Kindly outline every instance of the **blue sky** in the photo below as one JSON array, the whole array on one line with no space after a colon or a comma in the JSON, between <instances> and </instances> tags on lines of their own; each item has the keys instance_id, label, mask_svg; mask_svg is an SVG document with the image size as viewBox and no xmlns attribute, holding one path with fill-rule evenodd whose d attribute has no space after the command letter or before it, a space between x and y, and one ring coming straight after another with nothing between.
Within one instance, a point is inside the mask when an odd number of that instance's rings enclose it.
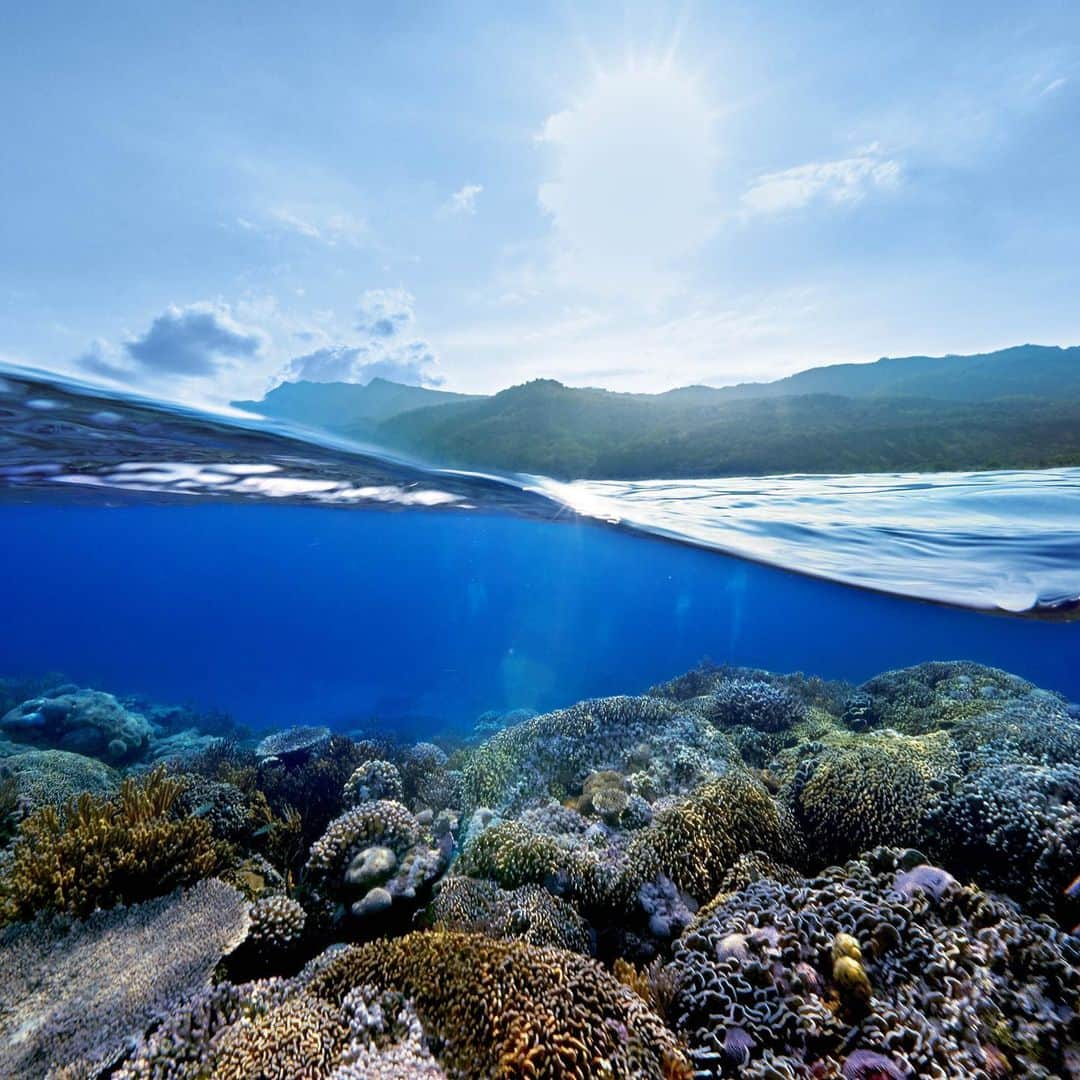
<instances>
[{"instance_id":1,"label":"blue sky","mask_svg":"<svg viewBox=\"0 0 1080 1080\"><path fill-rule=\"evenodd\" d=\"M1080 344L1080 7L1074 3L940 3L452 4L264 3L48 3L8 5L1 36L0 358L194 401L256 395L283 377L368 379L375 374L486 392L537 376L631 391L769 378L817 364L916 353L972 352L1023 342Z\"/></svg>"}]
</instances>

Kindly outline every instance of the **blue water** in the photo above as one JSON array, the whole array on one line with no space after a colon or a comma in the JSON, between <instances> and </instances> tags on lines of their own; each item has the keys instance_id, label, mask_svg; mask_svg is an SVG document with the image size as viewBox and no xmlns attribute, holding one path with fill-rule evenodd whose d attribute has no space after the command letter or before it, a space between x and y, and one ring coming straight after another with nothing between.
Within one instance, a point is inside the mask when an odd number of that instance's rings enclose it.
<instances>
[{"instance_id":1,"label":"blue water","mask_svg":"<svg viewBox=\"0 0 1080 1080\"><path fill-rule=\"evenodd\" d=\"M309 722L363 728L374 718L414 731L469 726L484 709L549 708L599 694L634 692L688 669L702 658L860 680L882 670L930 659L965 657L998 665L1080 700L1080 626L990 615L901 599L820 581L710 552L582 522L566 524L487 514L453 516L258 504L93 506L35 504L5 509L4 629L0 671L61 670L78 683L227 710L253 727Z\"/></svg>"},{"instance_id":2,"label":"blue water","mask_svg":"<svg viewBox=\"0 0 1080 1080\"><path fill-rule=\"evenodd\" d=\"M883 670L931 659L964 658L997 665L1080 700L1080 621L1067 621L1080 597L1080 470L922 476L797 477L559 485L537 478L491 477L434 469L302 430L113 396L78 385L8 371L0 381L0 545L3 584L0 676L60 671L79 684L230 712L252 728L319 722L345 728L387 725L417 732L470 726L483 711L560 706L594 695L639 691L705 659L860 681Z\"/></svg>"}]
</instances>

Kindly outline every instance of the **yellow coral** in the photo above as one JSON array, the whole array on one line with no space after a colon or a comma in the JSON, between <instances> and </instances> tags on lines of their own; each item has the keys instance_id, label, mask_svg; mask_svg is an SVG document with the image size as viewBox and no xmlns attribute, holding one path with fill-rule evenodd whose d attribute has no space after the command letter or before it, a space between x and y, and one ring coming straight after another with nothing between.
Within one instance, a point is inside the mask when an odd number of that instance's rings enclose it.
<instances>
[{"instance_id":1,"label":"yellow coral","mask_svg":"<svg viewBox=\"0 0 1080 1080\"><path fill-rule=\"evenodd\" d=\"M215 840L209 822L201 818L175 819L169 815L183 783L167 777L160 768L141 780L126 778L116 796L107 800L84 793L61 813L47 805L21 822L6 875L0 882L0 922L29 918L50 909L83 918L95 909L142 901L213 874L227 862L229 847Z\"/></svg>"}]
</instances>

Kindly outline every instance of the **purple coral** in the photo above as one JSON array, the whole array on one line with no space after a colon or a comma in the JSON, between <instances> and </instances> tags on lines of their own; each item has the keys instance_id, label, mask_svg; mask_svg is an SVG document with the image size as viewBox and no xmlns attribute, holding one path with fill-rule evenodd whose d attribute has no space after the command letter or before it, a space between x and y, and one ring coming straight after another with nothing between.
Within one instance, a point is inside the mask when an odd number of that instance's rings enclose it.
<instances>
[{"instance_id":1,"label":"purple coral","mask_svg":"<svg viewBox=\"0 0 1080 1080\"><path fill-rule=\"evenodd\" d=\"M911 1075L908 1069L885 1055L869 1050L856 1050L846 1058L842 1071L843 1080L906 1080Z\"/></svg>"},{"instance_id":2,"label":"purple coral","mask_svg":"<svg viewBox=\"0 0 1080 1080\"><path fill-rule=\"evenodd\" d=\"M934 900L939 901L952 890L960 888L954 877L943 869L924 864L905 872L897 873L894 885L895 891L909 901L922 892Z\"/></svg>"}]
</instances>

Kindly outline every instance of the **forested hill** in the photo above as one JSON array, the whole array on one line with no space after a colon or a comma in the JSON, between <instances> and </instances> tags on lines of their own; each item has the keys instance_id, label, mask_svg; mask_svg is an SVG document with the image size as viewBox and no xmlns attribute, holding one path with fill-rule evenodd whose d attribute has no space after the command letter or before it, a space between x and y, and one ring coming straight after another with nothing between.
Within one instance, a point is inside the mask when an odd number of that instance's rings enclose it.
<instances>
[{"instance_id":1,"label":"forested hill","mask_svg":"<svg viewBox=\"0 0 1080 1080\"><path fill-rule=\"evenodd\" d=\"M326 394L336 402L333 411L306 410L303 422L411 453L440 464L538 473L558 478L605 478L687 477L799 472L925 471L1044 467L1080 463L1080 346L1067 349L1027 345L982 355L935 358L913 357L817 368L775 382L722 388L688 387L653 395L570 388L552 380L537 380L484 398L444 395L434 391L384 384L372 397L391 404L359 415L350 414L344 394ZM294 396L317 384L290 384ZM263 412L265 403L243 403Z\"/></svg>"}]
</instances>

